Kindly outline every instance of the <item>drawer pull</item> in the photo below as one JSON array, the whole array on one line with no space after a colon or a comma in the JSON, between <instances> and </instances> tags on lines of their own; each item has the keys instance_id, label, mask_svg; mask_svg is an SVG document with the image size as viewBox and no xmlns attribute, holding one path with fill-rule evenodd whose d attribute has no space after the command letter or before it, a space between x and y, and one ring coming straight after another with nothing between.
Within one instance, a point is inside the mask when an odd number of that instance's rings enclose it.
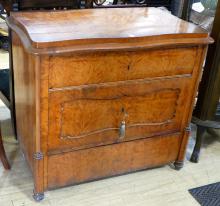
<instances>
[{"instance_id":1,"label":"drawer pull","mask_svg":"<svg viewBox=\"0 0 220 206\"><path fill-rule=\"evenodd\" d=\"M125 138L125 132L126 126L125 121L122 121L120 125L119 132L119 140L121 140Z\"/></svg>"}]
</instances>

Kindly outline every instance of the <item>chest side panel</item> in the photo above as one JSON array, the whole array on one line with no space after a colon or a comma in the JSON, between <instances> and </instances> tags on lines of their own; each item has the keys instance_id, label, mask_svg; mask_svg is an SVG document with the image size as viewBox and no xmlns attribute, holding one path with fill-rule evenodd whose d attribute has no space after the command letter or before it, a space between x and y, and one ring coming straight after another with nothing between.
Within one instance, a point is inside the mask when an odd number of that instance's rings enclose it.
<instances>
[{"instance_id":1,"label":"chest side panel","mask_svg":"<svg viewBox=\"0 0 220 206\"><path fill-rule=\"evenodd\" d=\"M34 162L33 157L35 150L36 126L36 83L35 68L35 64L34 57L26 52L23 47L21 42L18 36L13 31L12 35L12 39L13 61L14 83L15 100L16 120L16 124L17 134L21 147L30 166L33 172L34 168Z\"/></svg>"}]
</instances>

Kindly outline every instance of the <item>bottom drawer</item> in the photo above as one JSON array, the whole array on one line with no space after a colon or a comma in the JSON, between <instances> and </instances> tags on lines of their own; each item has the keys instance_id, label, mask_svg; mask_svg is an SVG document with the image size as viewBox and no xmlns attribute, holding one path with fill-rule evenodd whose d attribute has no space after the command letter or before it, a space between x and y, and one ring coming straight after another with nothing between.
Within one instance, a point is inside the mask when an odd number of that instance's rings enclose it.
<instances>
[{"instance_id":1,"label":"bottom drawer","mask_svg":"<svg viewBox=\"0 0 220 206\"><path fill-rule=\"evenodd\" d=\"M181 140L181 133L171 135L151 138L116 144L98 147L66 153L49 156L48 161L48 188L50 189L64 186L103 178L148 168L166 164L176 160L179 151Z\"/></svg>"}]
</instances>

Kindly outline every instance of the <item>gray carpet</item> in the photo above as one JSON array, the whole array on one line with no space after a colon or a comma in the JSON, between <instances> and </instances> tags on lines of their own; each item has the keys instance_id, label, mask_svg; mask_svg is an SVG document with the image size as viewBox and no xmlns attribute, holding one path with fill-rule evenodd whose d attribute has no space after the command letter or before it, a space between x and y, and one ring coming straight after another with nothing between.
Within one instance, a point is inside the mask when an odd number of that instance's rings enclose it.
<instances>
[{"instance_id":1,"label":"gray carpet","mask_svg":"<svg viewBox=\"0 0 220 206\"><path fill-rule=\"evenodd\" d=\"M220 206L220 182L212 184L211 184L196 188L192 189L189 190L190 194L199 202L201 206Z\"/></svg>"}]
</instances>

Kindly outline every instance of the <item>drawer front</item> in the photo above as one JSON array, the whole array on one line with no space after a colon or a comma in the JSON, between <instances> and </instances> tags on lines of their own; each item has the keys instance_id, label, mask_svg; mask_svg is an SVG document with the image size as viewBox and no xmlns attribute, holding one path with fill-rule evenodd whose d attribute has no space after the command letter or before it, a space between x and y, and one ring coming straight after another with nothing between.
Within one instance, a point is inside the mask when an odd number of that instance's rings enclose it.
<instances>
[{"instance_id":1,"label":"drawer front","mask_svg":"<svg viewBox=\"0 0 220 206\"><path fill-rule=\"evenodd\" d=\"M110 145L102 147L98 147L55 155L48 156L48 185L49 189L52 189L72 184L77 184L88 181L99 179L106 177L113 176L130 172L163 165L174 162L177 158L179 151L181 140L181 134L172 134L172 135L133 141L120 144Z\"/></svg>"},{"instance_id":2,"label":"drawer front","mask_svg":"<svg viewBox=\"0 0 220 206\"><path fill-rule=\"evenodd\" d=\"M84 55L64 56L56 56L50 58L49 85L50 88L58 88L72 86L92 84L129 80L142 79L156 77L171 76L175 75L190 74L192 73L197 53L197 47L190 47L188 48L182 48L159 50L132 52L125 52L121 53L107 52Z\"/></svg>"},{"instance_id":3,"label":"drawer front","mask_svg":"<svg viewBox=\"0 0 220 206\"><path fill-rule=\"evenodd\" d=\"M183 79L144 81L132 81L123 84L117 83L102 85L79 87L73 89L56 91L50 92L49 97L49 149L74 149L87 148L102 145L115 143L123 141L127 141L159 135L166 133L176 132L180 131L181 121L185 108L184 99L186 92L185 86L188 82L188 78Z\"/></svg>"}]
</instances>

